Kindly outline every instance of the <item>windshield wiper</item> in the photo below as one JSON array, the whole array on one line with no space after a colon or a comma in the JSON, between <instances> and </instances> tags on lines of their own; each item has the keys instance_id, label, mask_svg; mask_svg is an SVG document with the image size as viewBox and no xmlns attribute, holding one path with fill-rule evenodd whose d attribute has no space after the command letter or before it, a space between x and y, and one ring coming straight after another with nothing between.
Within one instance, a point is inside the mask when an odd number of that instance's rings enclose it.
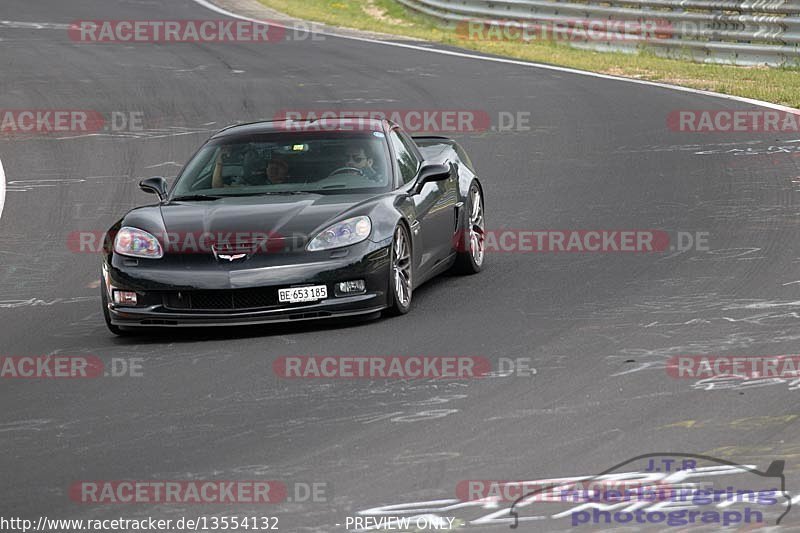
<instances>
[{"instance_id":1,"label":"windshield wiper","mask_svg":"<svg viewBox=\"0 0 800 533\"><path fill-rule=\"evenodd\" d=\"M222 198L222 196L197 194L196 195L192 195L178 196L171 199L173 201L213 201Z\"/></svg>"},{"instance_id":2,"label":"windshield wiper","mask_svg":"<svg viewBox=\"0 0 800 533\"><path fill-rule=\"evenodd\" d=\"M279 195L289 195L312 194L307 191L266 191L264 192L253 192L249 193L229 194L223 196L239 197L254 196Z\"/></svg>"}]
</instances>

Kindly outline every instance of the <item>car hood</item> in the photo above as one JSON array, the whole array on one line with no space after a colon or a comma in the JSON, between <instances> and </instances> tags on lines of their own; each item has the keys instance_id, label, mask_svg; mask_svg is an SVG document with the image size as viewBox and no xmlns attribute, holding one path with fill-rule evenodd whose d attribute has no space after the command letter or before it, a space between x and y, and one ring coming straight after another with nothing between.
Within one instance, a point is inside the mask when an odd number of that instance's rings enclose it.
<instances>
[{"instance_id":1,"label":"car hood","mask_svg":"<svg viewBox=\"0 0 800 533\"><path fill-rule=\"evenodd\" d=\"M372 197L367 194L306 194L302 195L282 195L235 197L223 198L212 201L174 201L162 205L160 209L166 231L172 233L228 233L233 232L258 234L263 233L286 237L300 235L309 236L328 222Z\"/></svg>"}]
</instances>

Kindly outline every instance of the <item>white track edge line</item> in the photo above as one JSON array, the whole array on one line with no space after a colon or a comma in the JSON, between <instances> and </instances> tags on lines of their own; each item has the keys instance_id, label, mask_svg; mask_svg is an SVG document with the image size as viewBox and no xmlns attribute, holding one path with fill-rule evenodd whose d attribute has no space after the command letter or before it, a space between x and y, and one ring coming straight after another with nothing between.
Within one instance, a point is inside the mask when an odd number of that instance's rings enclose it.
<instances>
[{"instance_id":1,"label":"white track edge line","mask_svg":"<svg viewBox=\"0 0 800 533\"><path fill-rule=\"evenodd\" d=\"M2 216L5 201L6 191L6 185L5 174L2 162L0 158L0 219Z\"/></svg>"},{"instance_id":2,"label":"white track edge line","mask_svg":"<svg viewBox=\"0 0 800 533\"><path fill-rule=\"evenodd\" d=\"M750 98L724 94L663 83L645 80L640 80L586 71L570 68L506 58L498 58L421 46L361 37L337 34L321 31L312 31L317 34L337 38L408 49L457 57L543 69L605 79L636 84L663 88L672 90L735 101L800 115L800 109ZM253 22L265 22L286 29L292 29L292 27L269 21L256 19L232 12L218 6L207 0L192 0L197 4L216 12L237 19Z\"/></svg>"}]
</instances>

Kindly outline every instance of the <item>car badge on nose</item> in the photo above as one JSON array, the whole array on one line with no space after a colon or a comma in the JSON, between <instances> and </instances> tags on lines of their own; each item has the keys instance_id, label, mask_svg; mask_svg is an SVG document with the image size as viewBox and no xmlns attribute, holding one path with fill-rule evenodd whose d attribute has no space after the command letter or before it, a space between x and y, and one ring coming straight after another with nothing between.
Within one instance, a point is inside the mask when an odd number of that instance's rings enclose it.
<instances>
[{"instance_id":1,"label":"car badge on nose","mask_svg":"<svg viewBox=\"0 0 800 533\"><path fill-rule=\"evenodd\" d=\"M247 257L247 254L241 253L243 254L219 254L217 255L218 259L223 259L232 262Z\"/></svg>"},{"instance_id":2,"label":"car badge on nose","mask_svg":"<svg viewBox=\"0 0 800 533\"><path fill-rule=\"evenodd\" d=\"M247 258L248 254L246 250L238 250L231 246L227 245L221 246L213 245L211 247L213 254L217 260L225 260L231 262Z\"/></svg>"}]
</instances>

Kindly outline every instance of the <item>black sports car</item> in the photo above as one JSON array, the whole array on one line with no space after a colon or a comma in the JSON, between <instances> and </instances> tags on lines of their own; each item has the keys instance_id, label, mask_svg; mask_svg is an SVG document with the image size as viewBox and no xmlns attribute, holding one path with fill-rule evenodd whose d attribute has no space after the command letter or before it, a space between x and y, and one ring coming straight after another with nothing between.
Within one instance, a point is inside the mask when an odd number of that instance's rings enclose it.
<instances>
[{"instance_id":1,"label":"black sports car","mask_svg":"<svg viewBox=\"0 0 800 533\"><path fill-rule=\"evenodd\" d=\"M159 196L159 203L133 209L111 227L105 238L101 288L104 318L110 330L119 335L129 327L235 325L288 321L378 313L400 314L408 312L415 287L451 267L468 274L480 271L484 261L484 191L465 152L455 141L442 137L411 137L387 120L342 119L260 122L229 127L212 136L185 166L169 191L166 179L158 177L142 180L140 187Z\"/></svg>"}]
</instances>

